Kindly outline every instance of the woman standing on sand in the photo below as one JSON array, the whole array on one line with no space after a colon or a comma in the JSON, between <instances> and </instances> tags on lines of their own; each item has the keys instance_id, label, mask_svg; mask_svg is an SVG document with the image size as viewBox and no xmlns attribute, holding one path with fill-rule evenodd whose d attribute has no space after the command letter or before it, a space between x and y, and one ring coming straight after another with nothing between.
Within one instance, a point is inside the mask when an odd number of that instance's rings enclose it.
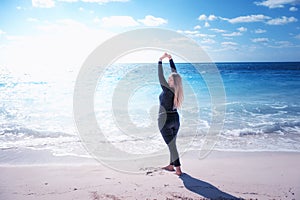
<instances>
[{"instance_id":1,"label":"woman standing on sand","mask_svg":"<svg viewBox=\"0 0 300 200\"><path fill-rule=\"evenodd\" d=\"M159 128L164 140L168 146L170 153L170 164L162 169L170 171L175 171L176 168L176 174L180 176L182 174L180 161L179 156L176 145L176 139L177 135L180 125L179 117L177 109L181 107L183 100L183 92L182 81L181 76L177 73L175 65L172 58L169 54L165 53L162 57L159 58L158 67L158 75L160 84L163 91L162 92L159 97L160 103L159 115L158 120L158 124ZM162 62L163 58L168 58L172 72L168 79L168 83L166 80L163 73Z\"/></svg>"}]
</instances>

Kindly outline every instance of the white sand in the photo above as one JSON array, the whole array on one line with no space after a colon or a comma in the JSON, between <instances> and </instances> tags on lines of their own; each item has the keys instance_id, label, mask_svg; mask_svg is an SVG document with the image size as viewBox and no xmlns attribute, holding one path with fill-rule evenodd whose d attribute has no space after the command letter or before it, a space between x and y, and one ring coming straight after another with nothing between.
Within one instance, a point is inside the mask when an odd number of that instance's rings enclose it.
<instances>
[{"instance_id":1,"label":"white sand","mask_svg":"<svg viewBox=\"0 0 300 200\"><path fill-rule=\"evenodd\" d=\"M37 166L38 165L26 166L16 165L0 166L0 200L43 199L67 200L130 199L156 199L160 200L183 199L189 200L196 199L234 199L234 197L246 199L290 199L300 199L300 153L261 152L253 153L213 152L206 159L198 160L196 152L189 152L181 158L183 171L186 173L180 177L176 176L173 172L167 172L159 169L159 166L147 169L138 175L123 173L118 172L105 167L100 164L75 166L61 165Z\"/></svg>"}]
</instances>

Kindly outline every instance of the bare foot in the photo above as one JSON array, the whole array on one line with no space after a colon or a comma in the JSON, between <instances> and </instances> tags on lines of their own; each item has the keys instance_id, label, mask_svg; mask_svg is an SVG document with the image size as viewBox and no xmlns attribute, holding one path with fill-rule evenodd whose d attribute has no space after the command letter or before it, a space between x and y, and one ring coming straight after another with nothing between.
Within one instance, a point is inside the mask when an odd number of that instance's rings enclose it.
<instances>
[{"instance_id":1,"label":"bare foot","mask_svg":"<svg viewBox=\"0 0 300 200\"><path fill-rule=\"evenodd\" d=\"M180 176L181 174L182 176L182 172L180 166L178 167L176 167L176 175Z\"/></svg>"},{"instance_id":2,"label":"bare foot","mask_svg":"<svg viewBox=\"0 0 300 200\"><path fill-rule=\"evenodd\" d=\"M182 174L182 172L180 172L176 171L175 174L179 176L183 175Z\"/></svg>"},{"instance_id":3,"label":"bare foot","mask_svg":"<svg viewBox=\"0 0 300 200\"><path fill-rule=\"evenodd\" d=\"M161 168L168 171L175 171L174 167L172 166L174 165L168 165L168 166Z\"/></svg>"}]
</instances>

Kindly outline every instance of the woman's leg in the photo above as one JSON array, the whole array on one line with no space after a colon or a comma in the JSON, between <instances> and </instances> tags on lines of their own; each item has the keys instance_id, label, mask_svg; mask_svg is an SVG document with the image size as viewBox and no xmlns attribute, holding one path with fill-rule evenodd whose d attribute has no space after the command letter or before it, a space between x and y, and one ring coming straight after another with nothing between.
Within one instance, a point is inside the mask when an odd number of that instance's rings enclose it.
<instances>
[{"instance_id":1,"label":"woman's leg","mask_svg":"<svg viewBox=\"0 0 300 200\"><path fill-rule=\"evenodd\" d=\"M180 166L181 164L180 165L179 155L177 150L176 141L176 135L173 139L168 145L170 153L171 161L170 163L176 167Z\"/></svg>"},{"instance_id":2,"label":"woman's leg","mask_svg":"<svg viewBox=\"0 0 300 200\"><path fill-rule=\"evenodd\" d=\"M168 147L170 154L170 161L168 166L162 168L167 170L170 171L175 171L174 168L174 166L172 158L172 152L170 148L170 145L173 139L172 132L173 132L172 129L168 128L163 127L165 128L161 129L161 133L163 138L165 142L168 146Z\"/></svg>"},{"instance_id":3,"label":"woman's leg","mask_svg":"<svg viewBox=\"0 0 300 200\"><path fill-rule=\"evenodd\" d=\"M181 173L180 165L181 167L179 156L177 149L176 142L176 137L178 130L177 130L173 128L172 129L168 128L169 129L163 129L161 130L164 140L168 146L168 147L170 154L170 164L163 168L169 171L175 171L174 169L174 165L176 168L176 174L181 175L182 171Z\"/></svg>"},{"instance_id":4,"label":"woman's leg","mask_svg":"<svg viewBox=\"0 0 300 200\"><path fill-rule=\"evenodd\" d=\"M171 153L172 157L173 163L176 169L176 173L179 177L182 174L180 161L179 156L177 149L176 142L177 135L180 125L179 116L177 115L174 120L173 123L173 133L175 137L174 138L171 143L170 150L171 148L172 155Z\"/></svg>"},{"instance_id":5,"label":"woman's leg","mask_svg":"<svg viewBox=\"0 0 300 200\"><path fill-rule=\"evenodd\" d=\"M170 164L167 166L163 168L169 171L175 171L174 168L175 165L176 169L176 173L177 175L181 175L180 163L179 156L177 149L176 143L176 139L180 124L179 121L179 116L176 116L172 117L168 117L166 121L162 120L165 118L161 117L159 119L159 127L163 138L168 147L170 154Z\"/></svg>"},{"instance_id":6,"label":"woman's leg","mask_svg":"<svg viewBox=\"0 0 300 200\"><path fill-rule=\"evenodd\" d=\"M174 171L174 165L176 169L176 174L180 176L182 174L180 161L178 152L177 150L176 141L177 131L179 130L172 130L171 128L172 132L173 132L171 137L168 137L168 146L170 154L170 162L169 166L165 167L165 169L170 171Z\"/></svg>"},{"instance_id":7,"label":"woman's leg","mask_svg":"<svg viewBox=\"0 0 300 200\"><path fill-rule=\"evenodd\" d=\"M170 134L171 136L171 129L167 127L169 127L169 123L167 119L167 115L165 114L163 114L159 116L158 121L158 126L162 136L166 144L170 143L169 142L172 138L169 137ZM174 168L174 167L171 162L171 157L170 160L170 164L162 168L169 171L175 171Z\"/></svg>"}]
</instances>

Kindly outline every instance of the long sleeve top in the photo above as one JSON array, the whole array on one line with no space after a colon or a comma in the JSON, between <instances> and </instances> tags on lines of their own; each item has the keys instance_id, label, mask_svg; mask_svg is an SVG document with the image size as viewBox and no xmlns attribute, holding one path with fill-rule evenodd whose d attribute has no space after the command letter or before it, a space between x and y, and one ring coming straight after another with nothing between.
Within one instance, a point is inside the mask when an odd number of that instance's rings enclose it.
<instances>
[{"instance_id":1,"label":"long sleeve top","mask_svg":"<svg viewBox=\"0 0 300 200\"><path fill-rule=\"evenodd\" d=\"M160 84L163 91L162 92L159 97L160 105L159 113L177 112L176 111L178 110L174 109L174 89L169 87L169 86L164 76L162 65L162 63L160 60L158 63L158 75ZM171 69L172 72L177 72L176 69L175 65L172 59L169 60Z\"/></svg>"}]
</instances>

